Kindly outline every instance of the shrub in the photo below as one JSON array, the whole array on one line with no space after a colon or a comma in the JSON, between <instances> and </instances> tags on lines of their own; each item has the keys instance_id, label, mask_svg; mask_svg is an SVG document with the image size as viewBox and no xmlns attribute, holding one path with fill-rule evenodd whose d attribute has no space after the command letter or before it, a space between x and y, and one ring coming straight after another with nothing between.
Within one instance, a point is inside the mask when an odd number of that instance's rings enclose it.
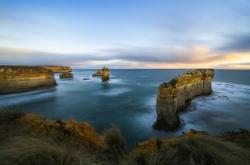
<instances>
[{"instance_id":1,"label":"shrub","mask_svg":"<svg viewBox=\"0 0 250 165\"><path fill-rule=\"evenodd\" d=\"M119 128L118 128L114 126L104 132L103 138L105 151L116 155L118 156L122 156L125 150L125 141Z\"/></svg>"},{"instance_id":2,"label":"shrub","mask_svg":"<svg viewBox=\"0 0 250 165\"><path fill-rule=\"evenodd\" d=\"M15 123L17 119L18 119L25 115L25 113L18 110L6 110L0 109L0 124L6 124Z\"/></svg>"}]
</instances>

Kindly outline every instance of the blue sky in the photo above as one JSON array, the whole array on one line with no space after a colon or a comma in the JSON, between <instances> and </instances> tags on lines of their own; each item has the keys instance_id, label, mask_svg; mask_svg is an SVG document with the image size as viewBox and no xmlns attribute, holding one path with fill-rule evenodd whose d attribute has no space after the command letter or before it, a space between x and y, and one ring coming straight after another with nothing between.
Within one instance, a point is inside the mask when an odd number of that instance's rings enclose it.
<instances>
[{"instance_id":1,"label":"blue sky","mask_svg":"<svg viewBox=\"0 0 250 165\"><path fill-rule=\"evenodd\" d=\"M97 68L105 65L114 68L192 68L203 67L233 69L250 69L250 1L246 0L215 0L211 1L189 0L32 0L0 0L0 64L41 65L70 65L76 68Z\"/></svg>"}]
</instances>

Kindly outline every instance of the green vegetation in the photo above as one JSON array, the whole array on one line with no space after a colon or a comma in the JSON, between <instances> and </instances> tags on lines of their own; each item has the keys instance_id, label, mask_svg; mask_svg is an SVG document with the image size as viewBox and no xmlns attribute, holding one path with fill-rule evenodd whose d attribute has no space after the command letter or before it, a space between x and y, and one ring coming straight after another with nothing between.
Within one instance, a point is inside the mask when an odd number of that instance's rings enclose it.
<instances>
[{"instance_id":1,"label":"green vegetation","mask_svg":"<svg viewBox=\"0 0 250 165\"><path fill-rule=\"evenodd\" d=\"M160 87L164 87L162 88L167 87L175 87L175 86L178 82L178 77L171 79L170 81L166 83L162 83Z\"/></svg>"},{"instance_id":2,"label":"green vegetation","mask_svg":"<svg viewBox=\"0 0 250 165\"><path fill-rule=\"evenodd\" d=\"M38 115L28 114L18 111L14 111L0 110L0 164L3 165L91 165L236 165L245 165L250 164L250 132L242 129L236 132L227 132L219 136L211 136L204 132L200 132L192 130L179 137L171 138L152 139L138 144L135 148L128 150L121 132L117 127L113 127L107 130L101 135L97 133L93 127L86 123L80 123L73 120L64 121L58 120L49 120Z\"/></svg>"}]
</instances>

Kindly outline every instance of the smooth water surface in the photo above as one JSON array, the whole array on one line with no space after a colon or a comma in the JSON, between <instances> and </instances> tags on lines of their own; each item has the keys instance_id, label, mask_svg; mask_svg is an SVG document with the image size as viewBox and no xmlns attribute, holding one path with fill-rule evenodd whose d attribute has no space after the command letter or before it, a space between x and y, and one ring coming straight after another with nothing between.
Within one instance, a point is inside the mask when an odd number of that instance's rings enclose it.
<instances>
[{"instance_id":1,"label":"smooth water surface","mask_svg":"<svg viewBox=\"0 0 250 165\"><path fill-rule=\"evenodd\" d=\"M89 122L100 132L113 125L118 126L122 131L127 141L130 145L142 140L152 137L171 136L179 135L183 132L192 129L204 130L209 132L215 134L228 130L235 130L239 128L246 128L250 129L249 121L250 115L250 71L239 71L217 70L215 74L216 75L213 84L213 94L209 96L203 96L195 98L185 112L180 115L183 123L181 128L173 132L156 131L152 129L152 125L156 118L155 106L157 89L160 84L186 71L187 70L111 70L111 81L107 84L103 84L100 79L91 77L94 70L74 70L74 80L60 80L56 74L58 86L52 88L23 93L6 95L0 96L0 107L4 108L17 109L29 112L38 113L50 118L61 119L68 119L72 118L81 121L85 121ZM83 78L89 78L89 80L83 80Z\"/></svg>"}]
</instances>

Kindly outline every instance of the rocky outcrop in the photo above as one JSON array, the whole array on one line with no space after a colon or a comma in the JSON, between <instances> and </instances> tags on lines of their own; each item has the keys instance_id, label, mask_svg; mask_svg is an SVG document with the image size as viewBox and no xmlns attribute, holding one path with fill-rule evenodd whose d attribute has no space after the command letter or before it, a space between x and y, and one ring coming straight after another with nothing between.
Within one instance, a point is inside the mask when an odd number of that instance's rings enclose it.
<instances>
[{"instance_id":1,"label":"rocky outcrop","mask_svg":"<svg viewBox=\"0 0 250 165\"><path fill-rule=\"evenodd\" d=\"M56 85L56 83L53 72L47 69L39 67L19 66L0 66L0 94L4 94L25 91L37 88L46 87L50 87Z\"/></svg>"},{"instance_id":2,"label":"rocky outcrop","mask_svg":"<svg viewBox=\"0 0 250 165\"><path fill-rule=\"evenodd\" d=\"M55 73L61 73L68 72L72 72L72 68L69 66L40 66L43 68L48 69Z\"/></svg>"},{"instance_id":3,"label":"rocky outcrop","mask_svg":"<svg viewBox=\"0 0 250 165\"><path fill-rule=\"evenodd\" d=\"M110 71L109 68L104 67L102 70L102 82L106 82L110 80L110 76L109 78L110 75Z\"/></svg>"},{"instance_id":4,"label":"rocky outcrop","mask_svg":"<svg viewBox=\"0 0 250 165\"><path fill-rule=\"evenodd\" d=\"M91 76L96 77L101 77L102 76L102 72L99 70L98 70Z\"/></svg>"},{"instance_id":5,"label":"rocky outcrop","mask_svg":"<svg viewBox=\"0 0 250 165\"><path fill-rule=\"evenodd\" d=\"M102 81L102 82L106 82L110 80L110 69L106 67L103 67L101 71L99 70L98 70L91 76L96 77L101 77Z\"/></svg>"},{"instance_id":6,"label":"rocky outcrop","mask_svg":"<svg viewBox=\"0 0 250 165\"><path fill-rule=\"evenodd\" d=\"M185 73L171 80L170 82L161 84L158 90L157 97L156 109L157 113L157 120L154 124L154 129L165 130L177 129L180 125L180 120L177 112L183 111L194 96L205 95L212 93L212 88L211 84L214 74L214 70L210 69L198 69L193 71Z\"/></svg>"},{"instance_id":7,"label":"rocky outcrop","mask_svg":"<svg viewBox=\"0 0 250 165\"><path fill-rule=\"evenodd\" d=\"M73 74L70 72L64 72L66 73L61 73L60 76L61 79L72 79L73 78Z\"/></svg>"}]
</instances>

